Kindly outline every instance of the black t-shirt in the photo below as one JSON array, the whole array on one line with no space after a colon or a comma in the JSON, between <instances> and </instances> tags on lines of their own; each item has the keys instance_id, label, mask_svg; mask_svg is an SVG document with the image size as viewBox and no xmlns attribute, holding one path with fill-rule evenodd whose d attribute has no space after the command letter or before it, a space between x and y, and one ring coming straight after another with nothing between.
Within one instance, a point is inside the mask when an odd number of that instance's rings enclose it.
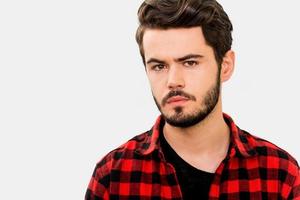
<instances>
[{"instance_id":1,"label":"black t-shirt","mask_svg":"<svg viewBox=\"0 0 300 200\"><path fill-rule=\"evenodd\" d=\"M196 200L200 199L203 200L208 199L208 196L211 183L213 179L214 174L203 171L196 168L192 166L182 159L171 147L166 140L164 136L161 131L160 137L160 141L162 150L165 158L167 162L173 165L176 171L176 173L181 189L182 194L184 200Z\"/></svg>"}]
</instances>

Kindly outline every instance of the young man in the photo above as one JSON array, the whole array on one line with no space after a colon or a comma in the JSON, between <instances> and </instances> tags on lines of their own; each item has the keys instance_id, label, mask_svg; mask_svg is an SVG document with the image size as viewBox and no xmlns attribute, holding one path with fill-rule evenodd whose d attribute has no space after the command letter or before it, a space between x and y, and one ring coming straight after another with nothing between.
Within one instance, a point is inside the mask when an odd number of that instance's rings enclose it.
<instances>
[{"instance_id":1,"label":"young man","mask_svg":"<svg viewBox=\"0 0 300 200\"><path fill-rule=\"evenodd\" d=\"M110 152L97 164L86 193L85 200L112 199L127 199L131 200L140 199L194 199L251 199L255 200L266 199L300 199L300 184L299 167L295 159L286 152L267 141L254 136L239 128L228 115L222 112L221 84L229 79L233 73L235 56L231 48L232 39L231 35L232 27L231 22L221 6L214 0L146 0L141 6L138 12L140 25L137 31L136 37L154 98L161 115L157 120L152 129L147 132L133 138L118 148Z\"/></svg>"}]
</instances>

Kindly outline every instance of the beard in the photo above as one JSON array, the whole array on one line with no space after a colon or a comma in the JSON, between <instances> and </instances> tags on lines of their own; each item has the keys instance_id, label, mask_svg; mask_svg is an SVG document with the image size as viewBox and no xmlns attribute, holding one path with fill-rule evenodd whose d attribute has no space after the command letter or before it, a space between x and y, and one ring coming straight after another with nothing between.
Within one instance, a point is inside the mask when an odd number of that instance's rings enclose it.
<instances>
[{"instance_id":1,"label":"beard","mask_svg":"<svg viewBox=\"0 0 300 200\"><path fill-rule=\"evenodd\" d=\"M157 100L153 95L154 100L165 121L169 124L175 127L185 128L190 127L197 124L206 118L213 110L218 102L219 98L220 90L220 69L217 74L219 74L217 76L216 83L207 91L201 104L198 109L191 113L184 113L184 108L180 106L178 106L174 108L175 114L171 115L168 115L162 111L161 106L161 105L165 105L167 100L172 97L175 96L182 96L189 99L190 100L196 101L195 97L182 91L183 90L176 90L170 91L168 95L162 99L162 104L159 104Z\"/></svg>"}]
</instances>

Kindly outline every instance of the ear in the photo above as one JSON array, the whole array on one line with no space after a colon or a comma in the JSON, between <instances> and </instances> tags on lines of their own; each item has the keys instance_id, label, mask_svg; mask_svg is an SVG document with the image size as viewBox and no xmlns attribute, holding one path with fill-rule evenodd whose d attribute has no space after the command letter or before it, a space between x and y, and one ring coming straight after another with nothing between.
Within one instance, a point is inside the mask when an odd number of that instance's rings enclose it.
<instances>
[{"instance_id":1,"label":"ear","mask_svg":"<svg viewBox=\"0 0 300 200\"><path fill-rule=\"evenodd\" d=\"M232 75L234 70L235 60L235 55L234 51L230 50L229 51L228 50L223 58L223 60L221 66L221 75L220 73L221 78L221 82L225 82L230 79L230 78Z\"/></svg>"}]
</instances>

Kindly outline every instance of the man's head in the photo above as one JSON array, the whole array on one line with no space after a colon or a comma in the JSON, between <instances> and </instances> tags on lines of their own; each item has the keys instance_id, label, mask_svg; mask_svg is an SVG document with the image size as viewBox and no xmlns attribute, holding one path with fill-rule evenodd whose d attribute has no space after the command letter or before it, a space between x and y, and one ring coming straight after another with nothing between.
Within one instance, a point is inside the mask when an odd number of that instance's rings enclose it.
<instances>
[{"instance_id":1,"label":"man's head","mask_svg":"<svg viewBox=\"0 0 300 200\"><path fill-rule=\"evenodd\" d=\"M136 38L144 64L145 62L143 43L143 38L144 34L147 29L162 29L179 28L202 27L203 34L207 44L213 48L216 59L219 65L220 65L226 52L231 49L232 41L232 37L231 33L233 29L232 25L227 15L220 4L214 0L145 0L140 7L138 11L139 26L136 33Z\"/></svg>"},{"instance_id":2,"label":"man's head","mask_svg":"<svg viewBox=\"0 0 300 200\"><path fill-rule=\"evenodd\" d=\"M230 51L231 47L232 39L231 35L232 27L227 15L216 1L212 0L146 0L141 6L138 13L139 17L140 25L137 31L136 37L150 83L154 99L165 120L171 125L179 127L188 127L196 124L205 118L210 114L219 102L220 90L220 83L229 79L233 70L234 54Z\"/></svg>"}]
</instances>

